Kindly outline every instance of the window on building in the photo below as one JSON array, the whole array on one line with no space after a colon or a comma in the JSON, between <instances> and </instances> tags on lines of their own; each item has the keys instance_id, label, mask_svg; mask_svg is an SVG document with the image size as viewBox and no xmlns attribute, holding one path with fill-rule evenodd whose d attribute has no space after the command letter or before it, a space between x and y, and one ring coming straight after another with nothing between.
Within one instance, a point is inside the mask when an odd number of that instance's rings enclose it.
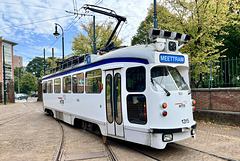
<instances>
[{"instance_id":1,"label":"window on building","mask_svg":"<svg viewBox=\"0 0 240 161\"><path fill-rule=\"evenodd\" d=\"M78 73L80 74L76 74L72 76L72 83L73 93L83 93L84 91L84 74L82 73Z\"/></svg>"},{"instance_id":2,"label":"window on building","mask_svg":"<svg viewBox=\"0 0 240 161\"><path fill-rule=\"evenodd\" d=\"M71 76L69 75L70 76L63 77L63 93L71 93Z\"/></svg>"},{"instance_id":3,"label":"window on building","mask_svg":"<svg viewBox=\"0 0 240 161\"><path fill-rule=\"evenodd\" d=\"M48 93L52 93L53 91L53 87L52 80L49 80L47 84L48 89Z\"/></svg>"},{"instance_id":4,"label":"window on building","mask_svg":"<svg viewBox=\"0 0 240 161\"><path fill-rule=\"evenodd\" d=\"M146 74L145 73L145 68L143 67L134 67L132 68L128 68L126 72L126 77L127 81L126 86L128 87L126 87L128 92L143 92L145 89L146 84L145 81Z\"/></svg>"},{"instance_id":5,"label":"window on building","mask_svg":"<svg viewBox=\"0 0 240 161\"><path fill-rule=\"evenodd\" d=\"M44 81L42 85L42 89L43 93L47 93L47 81Z\"/></svg>"},{"instance_id":6,"label":"window on building","mask_svg":"<svg viewBox=\"0 0 240 161\"><path fill-rule=\"evenodd\" d=\"M100 69L97 70L86 72L85 87L86 93L101 93L101 88L102 78L101 74L102 74Z\"/></svg>"},{"instance_id":7,"label":"window on building","mask_svg":"<svg viewBox=\"0 0 240 161\"><path fill-rule=\"evenodd\" d=\"M146 104L146 97L144 95L140 94L135 94L133 95L128 95L127 98L127 109L128 119L130 123L141 124L146 124L147 122Z\"/></svg>"},{"instance_id":8,"label":"window on building","mask_svg":"<svg viewBox=\"0 0 240 161\"><path fill-rule=\"evenodd\" d=\"M58 78L54 80L54 93L60 93L61 91L61 80L62 79Z\"/></svg>"},{"instance_id":9,"label":"window on building","mask_svg":"<svg viewBox=\"0 0 240 161\"><path fill-rule=\"evenodd\" d=\"M5 64L5 73L6 81L11 81L9 80L13 79L13 75L12 64L12 45L8 43L4 42L2 42L2 44L4 47Z\"/></svg>"}]
</instances>

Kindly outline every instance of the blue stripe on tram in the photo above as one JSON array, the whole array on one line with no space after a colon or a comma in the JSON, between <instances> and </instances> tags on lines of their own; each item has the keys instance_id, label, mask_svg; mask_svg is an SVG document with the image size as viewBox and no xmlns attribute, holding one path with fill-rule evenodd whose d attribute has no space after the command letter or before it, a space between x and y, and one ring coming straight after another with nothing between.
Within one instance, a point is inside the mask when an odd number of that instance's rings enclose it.
<instances>
[{"instance_id":1,"label":"blue stripe on tram","mask_svg":"<svg viewBox=\"0 0 240 161\"><path fill-rule=\"evenodd\" d=\"M149 63L146 59L138 58L110 58L112 59L107 59L92 63L86 65L73 69L67 71L62 73L56 74L58 75L53 75L49 77L48 77L41 80L45 80L51 78L60 76L68 74L79 71L91 68L102 65L111 63L122 62L132 62L136 63L149 64Z\"/></svg>"}]
</instances>

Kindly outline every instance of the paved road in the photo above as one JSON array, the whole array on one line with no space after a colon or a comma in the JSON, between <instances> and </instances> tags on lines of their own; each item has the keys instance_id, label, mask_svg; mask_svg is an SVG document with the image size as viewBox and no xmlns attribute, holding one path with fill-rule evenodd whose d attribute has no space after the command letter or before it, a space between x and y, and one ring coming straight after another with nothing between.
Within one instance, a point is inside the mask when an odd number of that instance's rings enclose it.
<instances>
[{"instance_id":1,"label":"paved road","mask_svg":"<svg viewBox=\"0 0 240 161\"><path fill-rule=\"evenodd\" d=\"M54 160L60 140L60 129L58 123L51 117L44 114L42 110L42 103L36 102L37 98L30 98L27 100L16 100L16 104L0 105L0 160L9 161L15 160L19 161L26 160L34 160L38 161L47 160ZM197 129L197 138L195 139L190 138L177 143L185 145L195 148L238 160L240 160L240 155L239 151L240 147L240 127L226 126L202 122L198 122ZM90 155L94 152L101 153L105 151L104 146L101 141L101 137L80 129L77 129L62 122L65 133L63 149L63 156L66 158L73 158L77 156ZM160 160L182 161L187 160L223 160L218 158L173 144L169 144L164 150L158 150L148 147L135 144L130 145L136 147L150 155L157 157ZM129 149L123 146L130 144L125 142L121 142L115 144L114 142L111 146L119 161L134 160L151 160L151 159L133 150ZM107 156L101 158L97 158L94 160L108 160Z\"/></svg>"}]
</instances>

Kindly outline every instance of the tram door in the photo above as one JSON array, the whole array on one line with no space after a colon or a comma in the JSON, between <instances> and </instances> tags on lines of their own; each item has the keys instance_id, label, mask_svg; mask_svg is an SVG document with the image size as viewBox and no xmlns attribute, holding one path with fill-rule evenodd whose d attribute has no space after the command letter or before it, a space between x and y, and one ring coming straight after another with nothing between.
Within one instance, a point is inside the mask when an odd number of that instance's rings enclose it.
<instances>
[{"instance_id":1,"label":"tram door","mask_svg":"<svg viewBox=\"0 0 240 161\"><path fill-rule=\"evenodd\" d=\"M105 90L106 104L106 108L107 126L108 134L116 136L124 137L123 123L122 114L121 86L121 74L120 70L109 70L107 71L106 72L106 83Z\"/></svg>"}]
</instances>

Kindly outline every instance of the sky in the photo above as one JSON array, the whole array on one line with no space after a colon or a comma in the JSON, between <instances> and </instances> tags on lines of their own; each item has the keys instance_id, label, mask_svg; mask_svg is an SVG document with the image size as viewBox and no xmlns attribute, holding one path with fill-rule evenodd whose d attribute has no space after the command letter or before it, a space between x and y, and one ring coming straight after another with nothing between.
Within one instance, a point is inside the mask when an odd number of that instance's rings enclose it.
<instances>
[{"instance_id":1,"label":"sky","mask_svg":"<svg viewBox=\"0 0 240 161\"><path fill-rule=\"evenodd\" d=\"M75 36L81 31L80 23L86 23L92 20L92 17L78 17L72 13L67 13L66 11L72 12L77 11L80 13L85 13L85 10L80 8L85 4L94 4L114 10L117 14L127 18L127 23L124 24L120 33L119 37L123 39L123 45L130 45L131 39L135 34L140 24L145 18L147 15L148 9L153 1L154 0L77 0L0 0L0 35L3 39L18 43L18 45L14 46L14 55L21 56L23 57L23 65L26 66L28 62L35 58L36 56L43 57L43 49L46 48L46 57L51 57L52 48L54 48L56 58L57 57L62 57L62 40L60 36L57 40L53 35L54 30L55 32L55 23L61 25L64 31L64 50L65 56L73 52L71 49L73 38ZM89 12L96 16L96 21L100 22L104 20L118 22L114 19L97 13ZM58 26L58 31L61 35L62 33L61 29Z\"/></svg>"}]
</instances>

